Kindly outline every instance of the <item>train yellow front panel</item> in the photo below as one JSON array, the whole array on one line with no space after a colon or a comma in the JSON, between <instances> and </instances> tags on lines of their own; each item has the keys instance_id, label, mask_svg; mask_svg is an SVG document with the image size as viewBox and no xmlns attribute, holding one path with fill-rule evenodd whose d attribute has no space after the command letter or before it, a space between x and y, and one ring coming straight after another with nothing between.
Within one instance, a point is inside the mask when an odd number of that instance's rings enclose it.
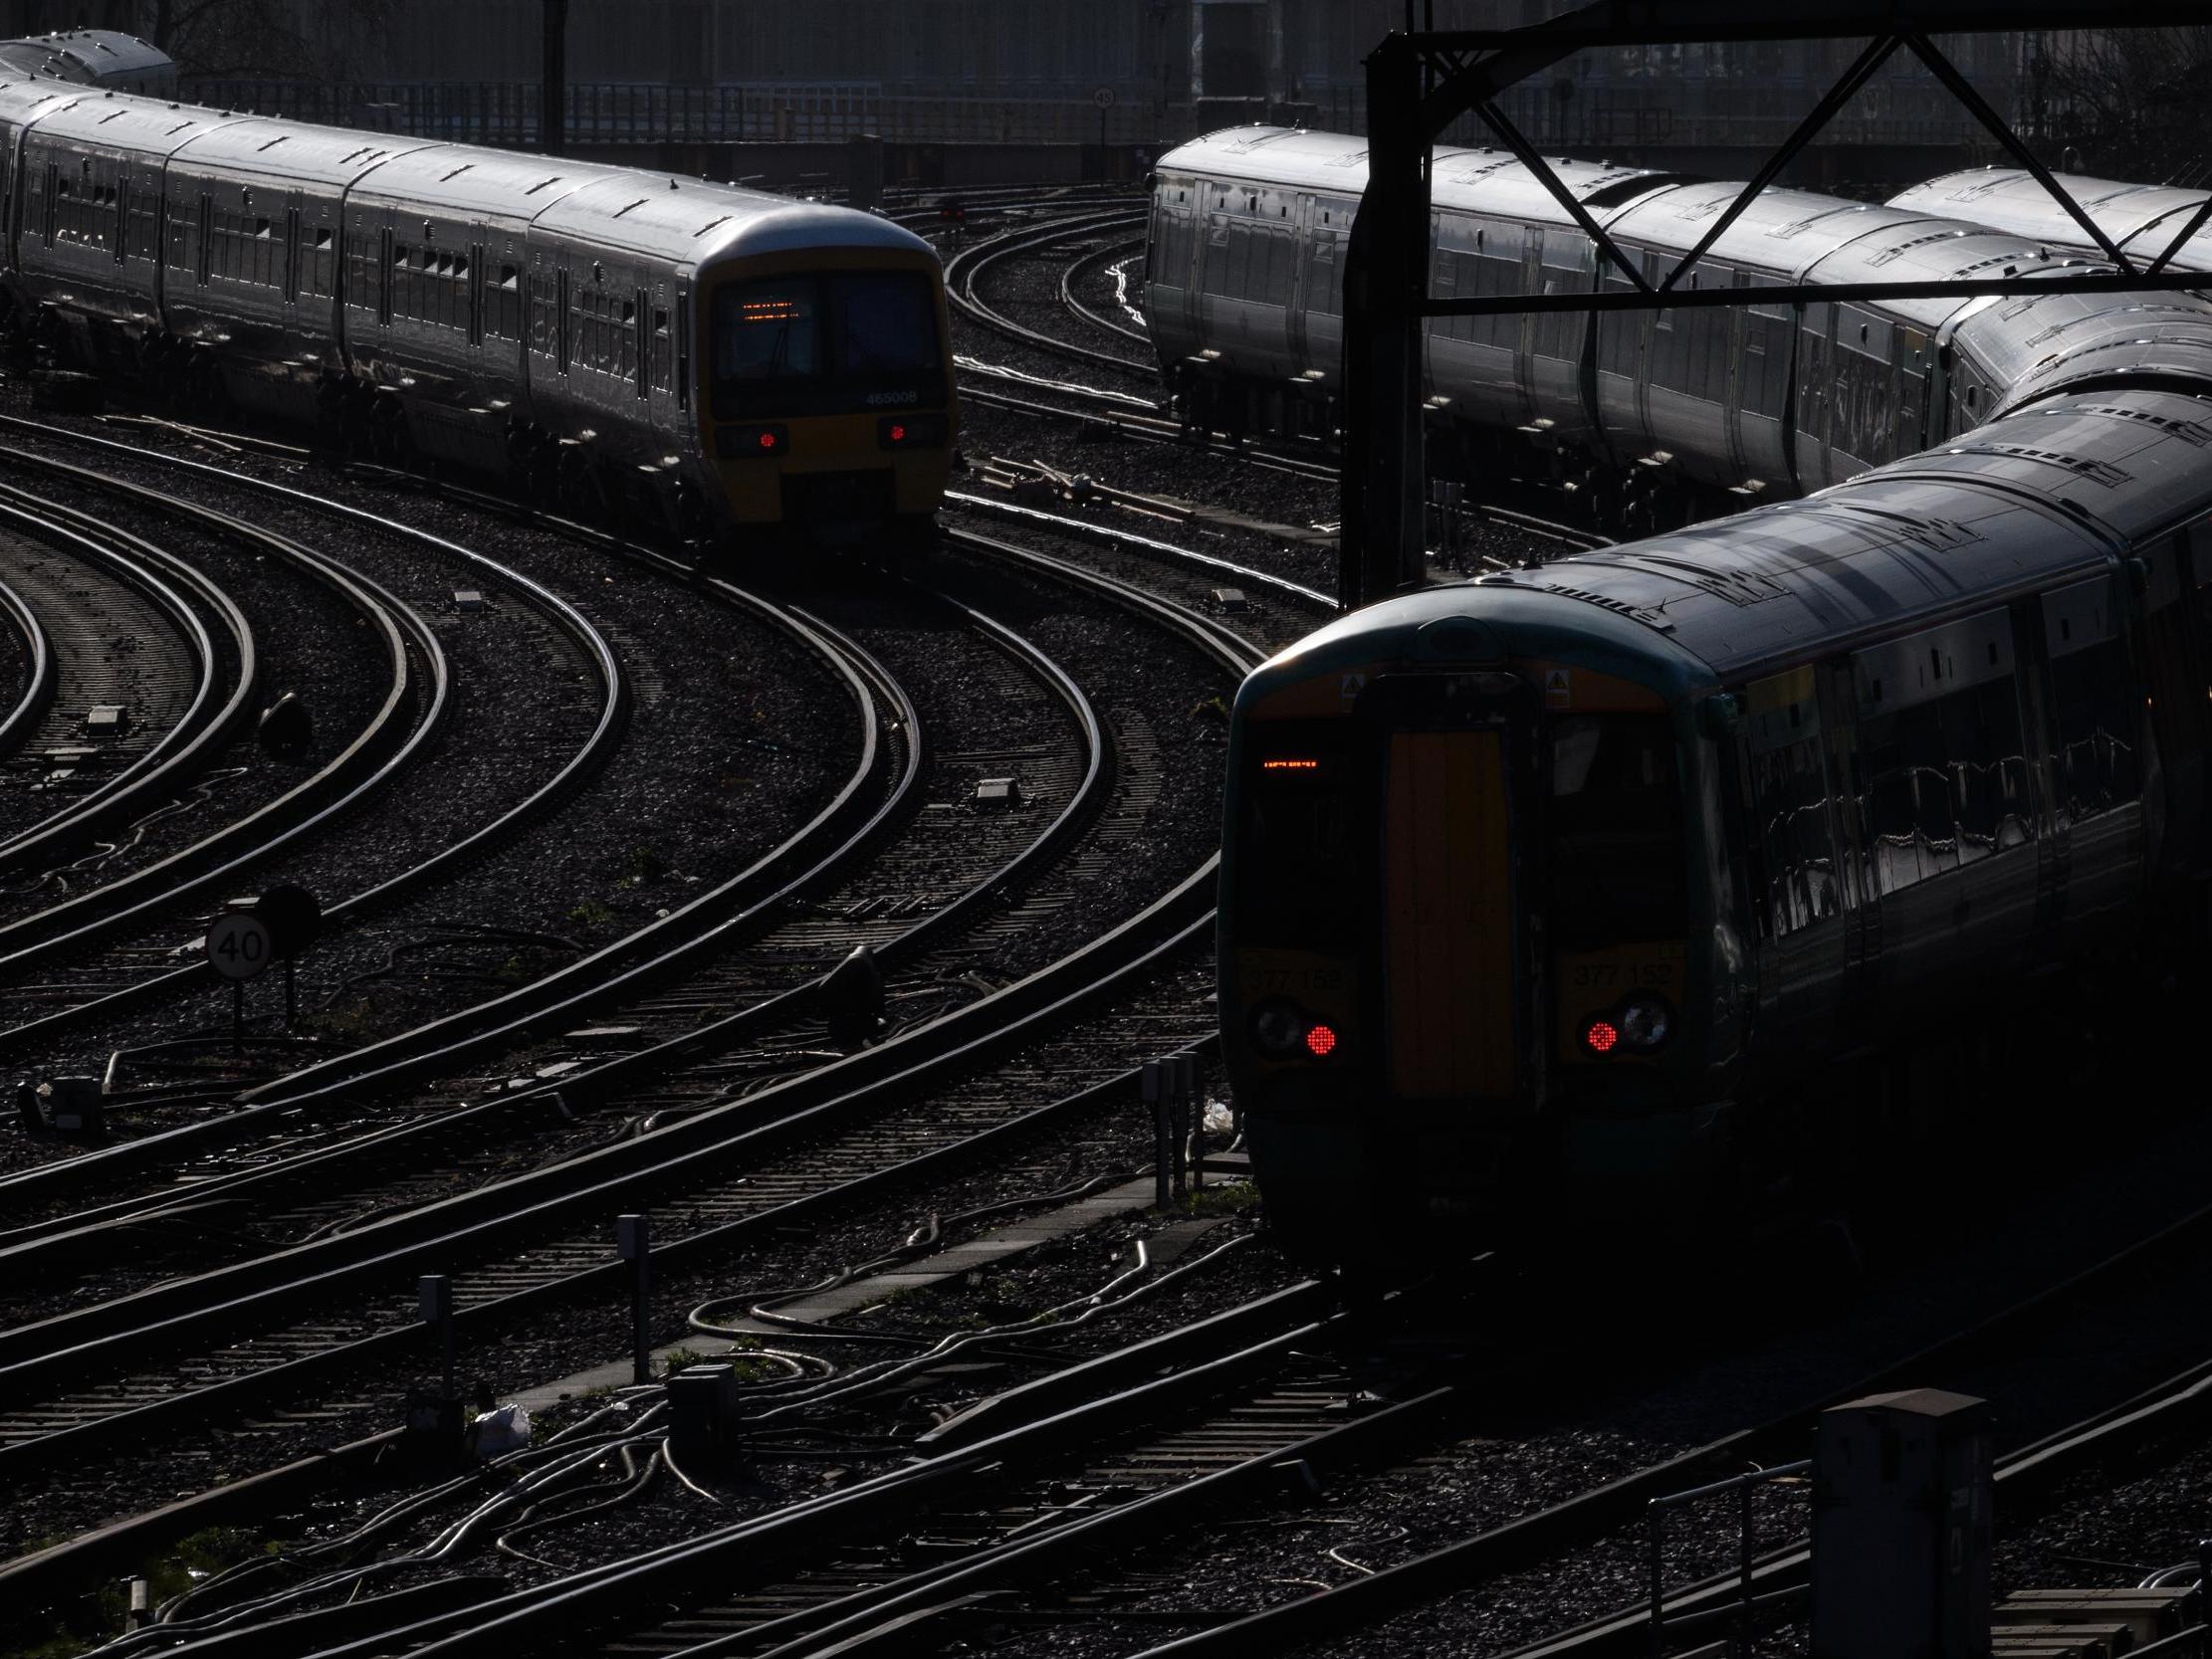
<instances>
[{"instance_id":1,"label":"train yellow front panel","mask_svg":"<svg viewBox=\"0 0 2212 1659\"><path fill-rule=\"evenodd\" d=\"M1509 828L1501 741L1495 732L1398 733L1391 740L1385 845L1390 1068L1393 1091L1410 1098L1504 1097L1515 1085Z\"/></svg>"}]
</instances>

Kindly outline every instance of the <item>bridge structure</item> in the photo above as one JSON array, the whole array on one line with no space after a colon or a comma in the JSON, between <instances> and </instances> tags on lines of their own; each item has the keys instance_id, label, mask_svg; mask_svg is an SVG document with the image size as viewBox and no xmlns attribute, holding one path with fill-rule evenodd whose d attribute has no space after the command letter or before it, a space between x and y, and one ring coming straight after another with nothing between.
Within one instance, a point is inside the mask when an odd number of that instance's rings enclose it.
<instances>
[{"instance_id":1,"label":"bridge structure","mask_svg":"<svg viewBox=\"0 0 2212 1659\"><path fill-rule=\"evenodd\" d=\"M2083 212L2028 144L1937 45L1932 37L2010 31L2176 27L2203 23L2203 7L2181 0L1807 0L1754 17L1736 0L1597 0L1546 22L1516 29L1395 32L1368 58L1369 183L1350 238L1345 269L1345 387L1340 602L1351 609L1425 582L1425 421L1421 388L1421 343L1428 318L1508 312L1617 311L1983 296L2073 291L2137 292L2206 287L2206 277L2170 269L2171 258L2212 212L2209 201L2164 251L2145 263L2130 260ZM1677 286L1706 251L1791 165L1885 65L1902 52L1920 61L1997 152L2034 175L2113 269L2054 277L1850 285L1757 285L1704 291ZM1578 203L1507 106L1508 92L1590 48L1863 39L1864 49L1753 169L1737 197L1674 267L1654 279ZM1595 246L1602 267L1626 279L1626 291L1437 299L1428 293L1431 177L1436 145L1448 128L1470 115L1521 160Z\"/></svg>"}]
</instances>

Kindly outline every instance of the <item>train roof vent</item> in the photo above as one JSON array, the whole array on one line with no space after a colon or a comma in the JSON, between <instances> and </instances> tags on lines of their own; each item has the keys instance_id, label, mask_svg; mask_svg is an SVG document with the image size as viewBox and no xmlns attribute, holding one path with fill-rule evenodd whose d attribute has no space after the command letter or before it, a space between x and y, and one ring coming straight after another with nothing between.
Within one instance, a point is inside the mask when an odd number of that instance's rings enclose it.
<instances>
[{"instance_id":1,"label":"train roof vent","mask_svg":"<svg viewBox=\"0 0 2212 1659\"><path fill-rule=\"evenodd\" d=\"M1838 502L1833 505L1841 511L1877 519L1886 531L1896 533L1931 550L1941 551L1981 540L1979 533L1956 521L1926 515L1908 515L1857 502Z\"/></svg>"},{"instance_id":2,"label":"train roof vent","mask_svg":"<svg viewBox=\"0 0 2212 1659\"><path fill-rule=\"evenodd\" d=\"M1368 161L1369 150L1364 147L1356 151L1348 152L1331 160L1325 164L1332 167L1347 168L1363 165Z\"/></svg>"},{"instance_id":3,"label":"train roof vent","mask_svg":"<svg viewBox=\"0 0 2212 1659\"><path fill-rule=\"evenodd\" d=\"M611 217L615 219L619 219L643 204L651 198L638 198L615 212Z\"/></svg>"},{"instance_id":4,"label":"train roof vent","mask_svg":"<svg viewBox=\"0 0 2212 1659\"><path fill-rule=\"evenodd\" d=\"M1581 198L1585 205L1600 208L1611 207L1662 187L1699 182L1690 175L1641 170L1633 170L1615 177Z\"/></svg>"},{"instance_id":5,"label":"train roof vent","mask_svg":"<svg viewBox=\"0 0 2212 1659\"><path fill-rule=\"evenodd\" d=\"M2198 421L2178 419L2131 407L2100 404L2083 405L2079 411L2052 409L2037 412L2053 415L2062 415L2075 412L2106 416L2138 422L2152 427L2197 448L2202 448L2212 441L2212 429Z\"/></svg>"},{"instance_id":6,"label":"train roof vent","mask_svg":"<svg viewBox=\"0 0 2212 1659\"><path fill-rule=\"evenodd\" d=\"M264 153L287 141L289 135L280 134L259 145L256 153Z\"/></svg>"},{"instance_id":7,"label":"train roof vent","mask_svg":"<svg viewBox=\"0 0 2212 1659\"><path fill-rule=\"evenodd\" d=\"M2017 443L1991 441L1945 448L1948 455L1982 455L2029 461L2058 468L2076 477L2111 489L2132 482L2133 475L2112 464Z\"/></svg>"},{"instance_id":8,"label":"train roof vent","mask_svg":"<svg viewBox=\"0 0 2212 1659\"><path fill-rule=\"evenodd\" d=\"M535 184L525 191L526 196L534 195L560 181L562 175L552 175Z\"/></svg>"},{"instance_id":9,"label":"train roof vent","mask_svg":"<svg viewBox=\"0 0 2212 1659\"><path fill-rule=\"evenodd\" d=\"M1665 631L1671 631L1674 625L1663 618L1659 610L1635 605L1614 595L1599 593L1555 582L1548 581L1543 584L1548 591L1595 605L1626 617Z\"/></svg>"},{"instance_id":10,"label":"train roof vent","mask_svg":"<svg viewBox=\"0 0 2212 1659\"><path fill-rule=\"evenodd\" d=\"M442 176L440 182L448 182L473 169L475 162L464 162Z\"/></svg>"},{"instance_id":11,"label":"train roof vent","mask_svg":"<svg viewBox=\"0 0 2212 1659\"><path fill-rule=\"evenodd\" d=\"M1659 553L1624 554L1620 563L1656 571L1741 608L1788 596L1789 590L1771 578L1753 571L1717 568Z\"/></svg>"},{"instance_id":12,"label":"train roof vent","mask_svg":"<svg viewBox=\"0 0 2212 1659\"><path fill-rule=\"evenodd\" d=\"M1890 263L1915 248L1953 238L1957 233L1952 227L1943 227L1908 239L1877 252L1868 258L1867 263L1870 267L1880 267Z\"/></svg>"},{"instance_id":13,"label":"train roof vent","mask_svg":"<svg viewBox=\"0 0 2212 1659\"><path fill-rule=\"evenodd\" d=\"M704 225L698 230L694 232L694 240L702 237L721 226L729 222L732 216L726 214L717 217Z\"/></svg>"}]
</instances>

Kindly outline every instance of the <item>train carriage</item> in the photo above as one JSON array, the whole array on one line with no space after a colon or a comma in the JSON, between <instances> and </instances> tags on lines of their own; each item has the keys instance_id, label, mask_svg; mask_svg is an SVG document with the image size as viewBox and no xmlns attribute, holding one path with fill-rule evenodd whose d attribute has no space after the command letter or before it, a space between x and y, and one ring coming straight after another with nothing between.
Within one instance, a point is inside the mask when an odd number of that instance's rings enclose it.
<instances>
[{"instance_id":1,"label":"train carriage","mask_svg":"<svg viewBox=\"0 0 2212 1659\"><path fill-rule=\"evenodd\" d=\"M1469 1244L1552 1206L1584 1223L1671 1214L1751 1145L1846 1140L1886 1086L1869 1034L1899 1054L1916 1038L2026 1034L2033 997L1990 1011L1998 996L2083 961L2139 962L2200 945L2212 852L2203 773L2212 654L2212 402L2134 390L2062 399L1812 497L1628 546L1383 603L1325 628L1253 675L1236 700L1218 954L1223 1044L1271 1210L1291 1247L1320 1257ZM2092 503L2076 499L2085 469L2101 475Z\"/></svg>"},{"instance_id":2,"label":"train carriage","mask_svg":"<svg viewBox=\"0 0 2212 1659\"><path fill-rule=\"evenodd\" d=\"M819 540L910 539L927 531L950 472L956 430L950 333L938 261L926 242L876 217L697 180L207 110L32 79L0 84L0 187L6 194L6 300L13 322L93 368L140 368L155 386L203 409L226 403L321 427L328 437L396 461L418 456L507 474L534 495L585 515L663 517L693 536L727 535L741 526L794 526Z\"/></svg>"},{"instance_id":3,"label":"train carriage","mask_svg":"<svg viewBox=\"0 0 2212 1659\"><path fill-rule=\"evenodd\" d=\"M2111 982L2196 954L2212 932L2206 757L2212 703L2212 303L2175 293L1771 307L1438 321L1426 342L1432 432L1464 422L1506 455L1549 447L1596 471L1656 471L1774 504L1611 549L1389 601L1321 630L1249 679L1232 718L1219 949L1221 1040L1271 1210L1289 1247L1324 1261L1473 1244L1539 1215L1579 1226L1685 1216L1708 1181L1773 1175L1885 1133L1883 1114L1935 1110L1941 1068L1971 1070L2046 1015L2040 987ZM1239 191L1331 167L1360 183L1358 139L1258 140L1189 145L1161 161L1153 239L1192 258L1164 275L1211 297L1155 332L1181 388L1220 405L1249 370L1333 386L1338 365L1276 355L1274 311L1237 305ZM2031 276L2109 267L2078 247L1937 215L1925 197L1882 207L1768 191L1684 275L1696 286ZM1510 157L1438 153L1432 292L1554 292L1624 284ZM1693 246L1736 189L1562 163L1564 183L1655 280ZM2161 201L2135 234L2152 240L2194 201ZM1216 207L1178 230L1184 197Z\"/></svg>"}]
</instances>

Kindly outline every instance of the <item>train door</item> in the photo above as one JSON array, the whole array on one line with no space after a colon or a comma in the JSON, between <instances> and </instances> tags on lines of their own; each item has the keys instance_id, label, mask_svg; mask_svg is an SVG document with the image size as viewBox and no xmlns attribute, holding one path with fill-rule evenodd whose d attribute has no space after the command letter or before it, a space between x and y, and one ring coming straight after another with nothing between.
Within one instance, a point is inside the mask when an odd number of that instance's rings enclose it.
<instances>
[{"instance_id":1,"label":"train door","mask_svg":"<svg viewBox=\"0 0 2212 1659\"><path fill-rule=\"evenodd\" d=\"M1315 232L1316 206L1312 192L1300 192L1295 196L1294 241L1294 267L1287 318L1287 343L1291 362L1297 365L1312 366L1306 311L1312 302L1312 263L1308 255Z\"/></svg>"},{"instance_id":2,"label":"train door","mask_svg":"<svg viewBox=\"0 0 2212 1659\"><path fill-rule=\"evenodd\" d=\"M1422 320L1423 338L1422 343L1423 397L1433 399L1441 394L1448 400L1450 394L1445 389L1459 383L1454 347L1457 318L1432 317ZM1444 241L1444 226L1440 214L1431 212L1426 290L1432 299L1444 300L1455 298L1454 257Z\"/></svg>"},{"instance_id":3,"label":"train door","mask_svg":"<svg viewBox=\"0 0 2212 1659\"><path fill-rule=\"evenodd\" d=\"M1837 1030L1874 1032L1877 981L1882 949L1882 919L1872 869L1868 804L1863 794L1856 692L1850 662L1821 664L1815 681L1830 761L1836 849L1834 897L1842 906L1844 935L1841 991L1836 1012Z\"/></svg>"},{"instance_id":4,"label":"train door","mask_svg":"<svg viewBox=\"0 0 2212 1659\"><path fill-rule=\"evenodd\" d=\"M2181 899L2183 879L2200 861L2198 826L2203 822L2208 715L2207 680L2192 614L2196 594L2193 565L2184 535L2176 532L2137 550L2145 567L2135 636L2140 645L2148 725L2155 742L2157 769L2163 781L2161 812L2147 827L2151 870L2171 898Z\"/></svg>"},{"instance_id":5,"label":"train door","mask_svg":"<svg viewBox=\"0 0 2212 1659\"><path fill-rule=\"evenodd\" d=\"M1533 311L1524 311L1514 314L1514 382L1524 398L1531 420L1549 413L1538 393L1535 361L1537 345L1537 317ZM1533 296L1544 291L1543 268L1543 227L1531 224L1523 230L1516 293Z\"/></svg>"},{"instance_id":6,"label":"train door","mask_svg":"<svg viewBox=\"0 0 2212 1659\"><path fill-rule=\"evenodd\" d=\"M1894 429L1889 455L1894 458L1915 454L1935 441L1929 430L1929 392L1931 380L1932 336L1909 323L1897 323L1893 329L1895 359Z\"/></svg>"},{"instance_id":7,"label":"train door","mask_svg":"<svg viewBox=\"0 0 2212 1659\"><path fill-rule=\"evenodd\" d=\"M2139 902L2146 727L2136 651L2132 652L2111 575L2100 575L2041 597L2041 629L2050 693L2044 736L2053 837L2058 841L2056 910L2061 939L2095 933L2102 918Z\"/></svg>"},{"instance_id":8,"label":"train door","mask_svg":"<svg viewBox=\"0 0 2212 1659\"><path fill-rule=\"evenodd\" d=\"M1840 987L1845 975L1849 840L1840 833L1839 770L1825 738L1817 669L1807 665L1750 684L1741 692L1744 719L1738 751L1745 845L1749 853L1753 908L1761 939L1758 1020L1770 1051L1831 1052Z\"/></svg>"},{"instance_id":9,"label":"train door","mask_svg":"<svg viewBox=\"0 0 2212 1659\"><path fill-rule=\"evenodd\" d=\"M1830 464L1830 439L1836 395L1833 335L1837 308L1828 302L1815 302L1798 308L1796 326L1796 398L1795 451L1797 479L1801 489L1810 492L1836 482Z\"/></svg>"}]
</instances>

